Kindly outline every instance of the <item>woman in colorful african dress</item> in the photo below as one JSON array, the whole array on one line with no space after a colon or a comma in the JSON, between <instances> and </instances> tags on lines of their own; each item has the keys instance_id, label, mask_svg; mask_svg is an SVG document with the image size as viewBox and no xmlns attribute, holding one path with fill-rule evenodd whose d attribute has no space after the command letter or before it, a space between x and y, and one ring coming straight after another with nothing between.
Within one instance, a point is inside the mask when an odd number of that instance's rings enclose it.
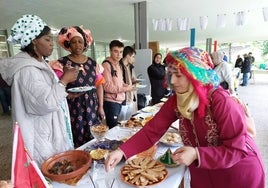
<instances>
[{"instance_id":1,"label":"woman in colorful african dress","mask_svg":"<svg viewBox=\"0 0 268 188\"><path fill-rule=\"evenodd\" d=\"M66 68L79 66L80 70L76 81L68 84L66 88L67 90L71 88L89 86L94 88L90 90L82 92L74 92L76 93L69 92L67 99L69 107L72 128L73 138L75 148L76 148L91 140L93 138L90 132L90 126L100 124L100 120L104 118L103 103L103 90L102 83L104 83L104 79L102 76L103 69L101 65L97 64L93 59L83 54L91 43L92 42L92 38L89 30L86 30L81 27L73 26L74 27L62 28L58 36L58 42L61 47L70 52L70 54L59 59L58 61Z\"/></svg>"}]
</instances>

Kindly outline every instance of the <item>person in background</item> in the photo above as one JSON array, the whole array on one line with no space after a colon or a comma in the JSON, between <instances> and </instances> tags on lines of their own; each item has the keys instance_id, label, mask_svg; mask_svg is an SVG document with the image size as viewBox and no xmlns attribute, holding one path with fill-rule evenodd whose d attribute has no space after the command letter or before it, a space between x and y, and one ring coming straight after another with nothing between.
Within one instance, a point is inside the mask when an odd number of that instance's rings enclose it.
<instances>
[{"instance_id":1,"label":"person in background","mask_svg":"<svg viewBox=\"0 0 268 188\"><path fill-rule=\"evenodd\" d=\"M106 122L110 129L111 128L112 128L118 124L118 118L121 111L122 105L126 98L125 96L125 92L131 91L135 90L132 86L124 83L123 76L122 68L120 66L119 61L121 60L124 48L124 44L118 40L114 40L109 43L110 52L110 57L108 57L104 60L102 64L104 68L104 72L103 74L105 79L105 83L103 84L104 90L104 109L106 117Z\"/></svg>"},{"instance_id":2,"label":"person in background","mask_svg":"<svg viewBox=\"0 0 268 188\"><path fill-rule=\"evenodd\" d=\"M218 51L211 53L211 58L214 65L215 66L214 69L217 74L219 78L220 84L223 88L227 90L232 94L234 94L234 79L232 70L229 64L225 61L224 61L223 57L223 53L219 51Z\"/></svg>"},{"instance_id":3,"label":"person in background","mask_svg":"<svg viewBox=\"0 0 268 188\"><path fill-rule=\"evenodd\" d=\"M240 55L237 55L237 57L233 71L234 79L234 89L236 93L238 91L239 81L240 83L239 79L240 75L243 62L243 60Z\"/></svg>"},{"instance_id":4,"label":"person in background","mask_svg":"<svg viewBox=\"0 0 268 188\"><path fill-rule=\"evenodd\" d=\"M256 57L252 56L252 52L249 52L248 55L250 61L251 69L249 77L250 80L252 78L253 72L252 67L254 66L255 58Z\"/></svg>"},{"instance_id":5,"label":"person in background","mask_svg":"<svg viewBox=\"0 0 268 188\"><path fill-rule=\"evenodd\" d=\"M239 78L241 70L242 64L243 64L243 60L240 55L237 55L237 57L234 68L238 68L239 70L238 75L237 73L236 77Z\"/></svg>"},{"instance_id":6,"label":"person in background","mask_svg":"<svg viewBox=\"0 0 268 188\"><path fill-rule=\"evenodd\" d=\"M0 60L0 73L9 86L11 84L12 96L12 118L14 123L18 121L26 149L33 159L40 166L45 160L54 155L64 151L73 149L72 134L70 130L70 118L66 98L66 84L75 80L79 70L75 68L66 69L60 80L56 75L44 59L50 56L53 50L53 38L51 30L41 18L35 15L24 15L18 19L11 29L11 34L8 38L9 43L21 45L21 52L13 57L6 59Z\"/></svg>"},{"instance_id":7,"label":"person in background","mask_svg":"<svg viewBox=\"0 0 268 188\"><path fill-rule=\"evenodd\" d=\"M135 50L131 47L129 46L125 46L123 52L123 57L120 61L119 63L122 69L124 83L134 87L136 82L136 78L134 70L135 54L136 54ZM125 94L125 100L122 104L122 108L118 119L119 121L123 120L127 120L131 118L132 114L135 114L137 111L137 94L135 90L130 90L132 91L127 91Z\"/></svg>"},{"instance_id":8,"label":"person in background","mask_svg":"<svg viewBox=\"0 0 268 188\"><path fill-rule=\"evenodd\" d=\"M132 84L136 86L140 84L141 82L141 80L138 80L135 70L135 65L134 67L135 61L135 57L134 55L134 60L132 61L130 61L131 66L130 64L129 68L130 67L131 76ZM137 88L135 91L135 89L132 91L134 96L133 101L134 105L132 113L133 114L137 113L138 109L138 103ZM135 52L135 56L136 55L136 51L131 47Z\"/></svg>"},{"instance_id":9,"label":"person in background","mask_svg":"<svg viewBox=\"0 0 268 188\"><path fill-rule=\"evenodd\" d=\"M241 68L242 66L243 60L240 55L237 55L237 60L236 58L235 66L233 67L237 68Z\"/></svg>"},{"instance_id":10,"label":"person in background","mask_svg":"<svg viewBox=\"0 0 268 188\"><path fill-rule=\"evenodd\" d=\"M165 95L166 90L165 83L165 77L166 75L165 66L166 65L162 64L162 54L160 53L156 53L153 58L153 61L151 65L147 68L147 72L150 80L151 88L151 96L152 98L151 105L157 104L157 103L161 102L161 100Z\"/></svg>"},{"instance_id":11,"label":"person in background","mask_svg":"<svg viewBox=\"0 0 268 188\"><path fill-rule=\"evenodd\" d=\"M167 67L166 60L164 57L163 63L165 66L166 73L164 81L164 87L166 88L165 91L164 97L166 98L170 97L173 93L171 86L170 82L169 84L170 79L170 75L168 74L167 73Z\"/></svg>"},{"instance_id":12,"label":"person in background","mask_svg":"<svg viewBox=\"0 0 268 188\"><path fill-rule=\"evenodd\" d=\"M83 54L87 50L93 39L92 38L90 31L77 26L73 26L69 27L65 27L61 29L58 35L58 44L64 49L70 52L70 54L57 60L64 66L71 67L79 66L80 70L76 80L68 84L66 88L67 90L71 88L81 87L88 86L93 88L87 91L73 93L69 92L67 97L70 113L73 137L74 144L75 148L79 147L94 138L92 137L90 130L90 126L96 125L101 123L101 121L105 116L103 108L103 87L104 79L102 75L103 69L101 65L96 63L96 61L89 57ZM100 80L98 76L101 78Z\"/></svg>"},{"instance_id":13,"label":"person in background","mask_svg":"<svg viewBox=\"0 0 268 188\"><path fill-rule=\"evenodd\" d=\"M183 146L175 150L171 156L173 161L177 164L187 165L189 168L191 179L190 184L191 188L210 188L214 187L221 188L235 188L239 187L256 188L264 188L265 184L265 175L263 163L258 149L252 137L247 134L244 109L234 100L230 94L220 87L217 75L212 68L213 64L208 53L200 49L193 47L188 47L176 51L172 51L167 54L166 60L168 67L168 71L171 76L171 82L175 94L168 99L157 114L138 132L124 143L116 150L110 153L107 157L105 163L105 167L106 171L113 169L123 156L127 159L151 147L159 141L174 121L179 120L179 130L183 142ZM211 101L207 98L214 89L214 91L211 95Z\"/></svg>"},{"instance_id":14,"label":"person in background","mask_svg":"<svg viewBox=\"0 0 268 188\"><path fill-rule=\"evenodd\" d=\"M241 69L241 73L243 74L242 83L241 82L240 86L247 86L248 84L249 75L251 71L251 68L250 59L247 54L244 54L244 59Z\"/></svg>"},{"instance_id":15,"label":"person in background","mask_svg":"<svg viewBox=\"0 0 268 188\"><path fill-rule=\"evenodd\" d=\"M3 112L3 115L9 115L11 114L10 109L11 111L11 87L8 85L7 84L3 79L0 73L0 100Z\"/></svg>"}]
</instances>

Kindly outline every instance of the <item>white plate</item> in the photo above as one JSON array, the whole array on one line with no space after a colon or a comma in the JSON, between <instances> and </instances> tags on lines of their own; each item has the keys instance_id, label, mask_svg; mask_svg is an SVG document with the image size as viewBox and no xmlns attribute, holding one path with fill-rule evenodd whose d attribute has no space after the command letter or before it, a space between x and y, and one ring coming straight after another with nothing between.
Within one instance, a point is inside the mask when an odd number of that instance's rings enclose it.
<instances>
[{"instance_id":1,"label":"white plate","mask_svg":"<svg viewBox=\"0 0 268 188\"><path fill-rule=\"evenodd\" d=\"M85 92L90 90L96 87L90 86L82 86L80 87L70 88L66 91L73 92Z\"/></svg>"},{"instance_id":2,"label":"white plate","mask_svg":"<svg viewBox=\"0 0 268 188\"><path fill-rule=\"evenodd\" d=\"M178 132L176 130L170 129L169 129L160 140L160 142L168 146L172 146L172 147L176 146L180 146L182 145L182 141L180 136ZM169 141L167 141L167 137L171 137L172 136L176 136L177 140L177 142Z\"/></svg>"},{"instance_id":3,"label":"white plate","mask_svg":"<svg viewBox=\"0 0 268 188\"><path fill-rule=\"evenodd\" d=\"M148 106L140 110L143 112L148 113L152 113L156 111L158 109L156 107L152 106Z\"/></svg>"},{"instance_id":4,"label":"white plate","mask_svg":"<svg viewBox=\"0 0 268 188\"><path fill-rule=\"evenodd\" d=\"M136 79L136 81L145 81L145 79Z\"/></svg>"},{"instance_id":5,"label":"white plate","mask_svg":"<svg viewBox=\"0 0 268 188\"><path fill-rule=\"evenodd\" d=\"M169 99L167 98L163 98L159 101L165 102Z\"/></svg>"},{"instance_id":6,"label":"white plate","mask_svg":"<svg viewBox=\"0 0 268 188\"><path fill-rule=\"evenodd\" d=\"M134 87L139 88L144 88L148 86L146 85L141 85L139 84Z\"/></svg>"}]
</instances>

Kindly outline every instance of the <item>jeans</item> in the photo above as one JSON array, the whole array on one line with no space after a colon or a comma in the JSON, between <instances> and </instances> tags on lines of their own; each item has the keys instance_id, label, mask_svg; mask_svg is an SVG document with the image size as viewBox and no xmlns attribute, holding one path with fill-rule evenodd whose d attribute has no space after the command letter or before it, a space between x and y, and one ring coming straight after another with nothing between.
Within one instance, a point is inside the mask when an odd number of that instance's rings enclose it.
<instances>
[{"instance_id":1,"label":"jeans","mask_svg":"<svg viewBox=\"0 0 268 188\"><path fill-rule=\"evenodd\" d=\"M249 73L243 73L243 81L241 85L243 86L247 86L248 82Z\"/></svg>"},{"instance_id":2,"label":"jeans","mask_svg":"<svg viewBox=\"0 0 268 188\"><path fill-rule=\"evenodd\" d=\"M249 80L250 79L252 78L252 74L253 74L251 69L249 76Z\"/></svg>"},{"instance_id":3,"label":"jeans","mask_svg":"<svg viewBox=\"0 0 268 188\"><path fill-rule=\"evenodd\" d=\"M8 114L10 113L11 101L11 88L9 87L3 87L1 88L0 89L0 101L2 106L3 112L4 114Z\"/></svg>"},{"instance_id":4,"label":"jeans","mask_svg":"<svg viewBox=\"0 0 268 188\"><path fill-rule=\"evenodd\" d=\"M103 106L104 110L106 119L106 122L110 129L114 127L118 124L118 119L122 106L123 105L115 102L105 101L104 102Z\"/></svg>"}]
</instances>

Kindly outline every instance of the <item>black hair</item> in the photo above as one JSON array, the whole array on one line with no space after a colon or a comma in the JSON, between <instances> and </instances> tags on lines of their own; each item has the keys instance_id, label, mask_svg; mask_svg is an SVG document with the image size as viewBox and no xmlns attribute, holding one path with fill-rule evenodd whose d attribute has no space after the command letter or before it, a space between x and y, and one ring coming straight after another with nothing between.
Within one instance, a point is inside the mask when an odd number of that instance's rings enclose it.
<instances>
[{"instance_id":1,"label":"black hair","mask_svg":"<svg viewBox=\"0 0 268 188\"><path fill-rule=\"evenodd\" d=\"M123 51L123 58L127 56L128 55L136 54L136 51L130 46L126 46Z\"/></svg>"},{"instance_id":2,"label":"black hair","mask_svg":"<svg viewBox=\"0 0 268 188\"><path fill-rule=\"evenodd\" d=\"M35 51L34 48L34 46L31 40L31 43L25 47L20 49L22 50L20 51L27 52L29 54L33 57L38 58L38 56ZM51 29L50 27L46 26L45 26L41 33L34 39L38 39L45 35L48 35L50 33Z\"/></svg>"},{"instance_id":3,"label":"black hair","mask_svg":"<svg viewBox=\"0 0 268 188\"><path fill-rule=\"evenodd\" d=\"M60 31L58 35L64 34L69 30L65 27L63 27ZM65 48L69 48L70 46L70 45L69 41L64 41L63 46L64 44Z\"/></svg>"},{"instance_id":4,"label":"black hair","mask_svg":"<svg viewBox=\"0 0 268 188\"><path fill-rule=\"evenodd\" d=\"M160 55L162 59L162 54L160 53L156 53L153 58L153 63L155 63L155 60L156 56Z\"/></svg>"},{"instance_id":5,"label":"black hair","mask_svg":"<svg viewBox=\"0 0 268 188\"><path fill-rule=\"evenodd\" d=\"M124 44L120 41L118 40L114 40L110 42L109 46L110 50L114 47L117 47L124 48Z\"/></svg>"}]
</instances>

